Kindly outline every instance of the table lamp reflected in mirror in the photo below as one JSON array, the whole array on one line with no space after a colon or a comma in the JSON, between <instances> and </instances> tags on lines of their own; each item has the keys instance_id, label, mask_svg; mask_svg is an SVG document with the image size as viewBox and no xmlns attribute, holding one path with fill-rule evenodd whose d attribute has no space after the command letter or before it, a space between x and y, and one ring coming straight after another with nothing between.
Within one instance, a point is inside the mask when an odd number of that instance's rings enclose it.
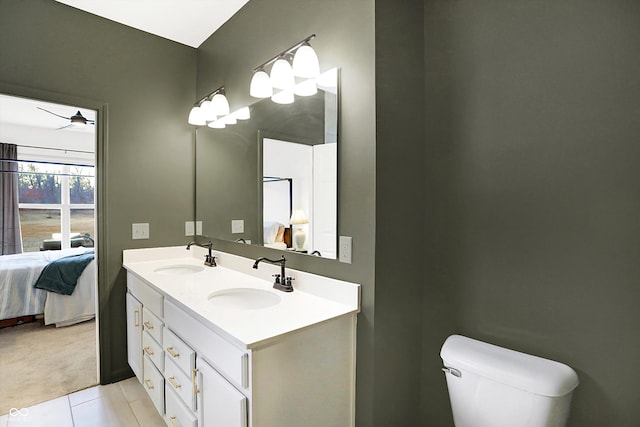
<instances>
[{"instance_id":1,"label":"table lamp reflected in mirror","mask_svg":"<svg viewBox=\"0 0 640 427\"><path fill-rule=\"evenodd\" d=\"M292 214L290 220L290 224L297 226L293 235L294 247L295 251L299 251L300 252L304 251L304 244L306 239L306 235L303 229L303 225L309 222L303 210L301 209L295 209Z\"/></svg>"}]
</instances>

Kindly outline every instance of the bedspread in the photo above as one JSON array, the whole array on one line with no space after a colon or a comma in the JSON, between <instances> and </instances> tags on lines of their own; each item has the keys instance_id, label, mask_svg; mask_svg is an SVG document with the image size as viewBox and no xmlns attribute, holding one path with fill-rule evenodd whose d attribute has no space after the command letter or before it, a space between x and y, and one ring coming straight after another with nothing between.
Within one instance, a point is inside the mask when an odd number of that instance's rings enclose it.
<instances>
[{"instance_id":1,"label":"bedspread","mask_svg":"<svg viewBox=\"0 0 640 427\"><path fill-rule=\"evenodd\" d=\"M35 283L44 267L52 261L70 255L82 254L89 249L83 248L73 248L64 250L35 252L0 256L0 320L17 317L44 313L48 292L34 287ZM72 296L64 296L69 298Z\"/></svg>"}]
</instances>

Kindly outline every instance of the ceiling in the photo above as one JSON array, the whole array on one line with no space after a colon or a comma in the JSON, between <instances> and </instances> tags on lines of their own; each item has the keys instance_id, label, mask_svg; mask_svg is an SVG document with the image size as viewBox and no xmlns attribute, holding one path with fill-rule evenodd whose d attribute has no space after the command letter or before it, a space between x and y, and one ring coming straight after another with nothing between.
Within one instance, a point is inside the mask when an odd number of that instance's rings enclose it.
<instances>
[{"instance_id":1,"label":"ceiling","mask_svg":"<svg viewBox=\"0 0 640 427\"><path fill-rule=\"evenodd\" d=\"M56 1L155 35L196 48L200 46L203 42L238 11L249 0L56 0Z\"/></svg>"}]
</instances>

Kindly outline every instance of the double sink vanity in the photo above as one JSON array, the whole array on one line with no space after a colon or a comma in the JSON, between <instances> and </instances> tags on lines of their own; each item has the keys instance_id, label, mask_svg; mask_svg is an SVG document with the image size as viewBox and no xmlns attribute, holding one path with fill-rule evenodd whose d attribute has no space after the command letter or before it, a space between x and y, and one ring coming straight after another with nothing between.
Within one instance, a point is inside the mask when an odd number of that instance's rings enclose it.
<instances>
[{"instance_id":1,"label":"double sink vanity","mask_svg":"<svg viewBox=\"0 0 640 427\"><path fill-rule=\"evenodd\" d=\"M355 422L355 372L356 318L360 305L359 285L286 268L286 274L293 279L293 292L284 292L273 287L274 276L282 271L281 267L264 263L253 269L255 260L217 251L214 266L204 266L205 249L195 246L188 249L177 247L124 250L123 265L127 271L127 339L129 364L168 426L196 427L353 426Z\"/></svg>"}]
</instances>

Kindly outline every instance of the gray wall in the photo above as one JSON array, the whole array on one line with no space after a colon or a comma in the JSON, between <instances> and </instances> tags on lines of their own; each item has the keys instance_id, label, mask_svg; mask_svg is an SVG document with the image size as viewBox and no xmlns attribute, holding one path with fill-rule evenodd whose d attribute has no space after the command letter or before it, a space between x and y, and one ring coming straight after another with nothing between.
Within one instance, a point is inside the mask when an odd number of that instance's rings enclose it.
<instances>
[{"instance_id":1,"label":"gray wall","mask_svg":"<svg viewBox=\"0 0 640 427\"><path fill-rule=\"evenodd\" d=\"M426 245L438 245L437 265L430 264L428 281L454 294L459 333L564 362L577 369L581 382L574 397L570 426L639 426L638 390L640 350L640 166L640 3L636 1L569 0L565 1L491 0L425 1L426 108L428 189L427 198L436 207L429 211ZM429 405L429 393L422 393L423 404ZM423 391L432 386L425 382Z\"/></svg>"},{"instance_id":2,"label":"gray wall","mask_svg":"<svg viewBox=\"0 0 640 427\"><path fill-rule=\"evenodd\" d=\"M232 109L255 102L248 94L253 68L312 33L318 34L311 43L318 55L323 71L335 66L340 67L341 89L339 124L339 166L338 234L353 237L353 263L349 265L332 260L293 254L287 257L287 264L292 267L356 282L362 285L362 313L358 316L357 425L373 425L373 342L374 304L375 186L375 153L374 8L373 2L368 0L345 1L333 0L320 3L312 0L252 0L198 49L198 95L202 96L224 84ZM219 241L216 246L220 249L251 257L270 255L269 250Z\"/></svg>"},{"instance_id":3,"label":"gray wall","mask_svg":"<svg viewBox=\"0 0 640 427\"><path fill-rule=\"evenodd\" d=\"M194 189L193 129L185 122L195 96L196 50L108 21L49 0L0 0L0 92L87 106L99 110L104 144L99 148L98 161L102 164L98 218L101 233L99 237L99 300L101 357L100 361L103 384L132 375L126 361L125 316L125 275L121 267L123 249L147 246L165 246L185 243L184 222L193 218ZM131 241L131 223L149 222L151 239Z\"/></svg>"}]
</instances>

